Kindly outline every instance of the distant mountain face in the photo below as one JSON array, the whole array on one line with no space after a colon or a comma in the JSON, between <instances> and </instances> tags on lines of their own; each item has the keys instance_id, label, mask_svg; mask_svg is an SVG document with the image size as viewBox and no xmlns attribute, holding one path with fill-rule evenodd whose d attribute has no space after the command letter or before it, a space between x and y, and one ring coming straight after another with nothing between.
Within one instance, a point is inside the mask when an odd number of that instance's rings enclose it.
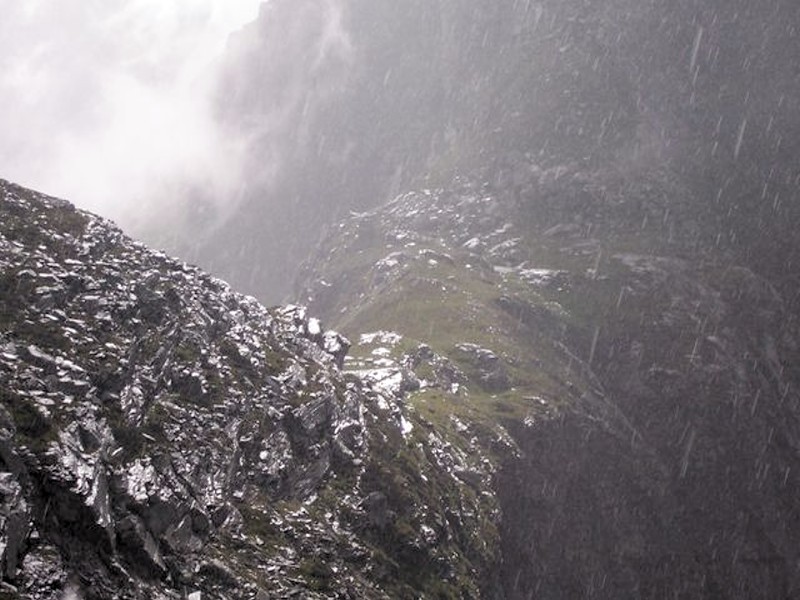
<instances>
[{"instance_id":1,"label":"distant mountain face","mask_svg":"<svg viewBox=\"0 0 800 600\"><path fill-rule=\"evenodd\" d=\"M501 456L493 483L500 509L499 563L488 598L781 598L797 596L800 584L796 548L799 480L800 371L796 362L800 336L794 274L768 279L745 265L737 248L718 243L696 210L698 199L670 169L631 173L527 165L519 165L514 183L495 185L461 179L441 189L407 193L374 210L351 216L332 228L306 266L297 295L348 335L381 327L396 332L393 350L376 355L365 345L354 346L354 356L375 366L389 359L412 368L425 385L408 395L408 406L443 431L501 423L509 433L516 452ZM415 350L422 342L434 362Z\"/></svg>"},{"instance_id":2,"label":"distant mountain face","mask_svg":"<svg viewBox=\"0 0 800 600\"><path fill-rule=\"evenodd\" d=\"M5 598L259 598L325 598L477 597L495 556L498 522L489 455L473 439L472 429L444 435L406 408L403 390L414 381L392 375L388 380L339 370L349 344L339 335L325 331L299 307L268 310L218 280L130 240L109 223L58 200L0 181L0 595ZM498 428L480 434L511 451Z\"/></svg>"},{"instance_id":3,"label":"distant mountain face","mask_svg":"<svg viewBox=\"0 0 800 600\"><path fill-rule=\"evenodd\" d=\"M800 52L800 9L795 2L660 2L551 0L493 3L482 0L452 1L274 0L265 4L259 18L232 39L219 95L219 113L233 134L251 139L243 203L221 227L215 220L208 232L196 221L182 252L264 300L275 301L287 294L295 271L324 226L351 210L364 210L420 184L441 185L458 173L489 181L503 180L528 159L546 167L565 165L635 171L667 166L699 198L697 210L715 212L727 237L750 245L750 253L781 264L786 251L761 233L796 224L797 154L800 137L800 75L795 58Z\"/></svg>"}]
</instances>

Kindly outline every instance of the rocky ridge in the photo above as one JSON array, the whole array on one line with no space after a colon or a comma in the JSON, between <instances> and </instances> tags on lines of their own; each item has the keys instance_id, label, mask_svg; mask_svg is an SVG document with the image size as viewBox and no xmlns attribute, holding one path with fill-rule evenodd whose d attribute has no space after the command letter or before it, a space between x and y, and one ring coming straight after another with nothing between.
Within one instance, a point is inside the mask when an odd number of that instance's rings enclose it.
<instances>
[{"instance_id":1,"label":"rocky ridge","mask_svg":"<svg viewBox=\"0 0 800 600\"><path fill-rule=\"evenodd\" d=\"M481 451L467 452L406 406L403 387L340 370L350 342L324 328L301 307L265 308L204 273L128 239L110 223L52 198L0 181L0 577L0 598L56 598L70 592L86 598L348 598L479 597L484 574L495 559L498 516L489 467Z\"/></svg>"},{"instance_id":2,"label":"rocky ridge","mask_svg":"<svg viewBox=\"0 0 800 600\"><path fill-rule=\"evenodd\" d=\"M798 591L798 557L790 541L797 538L798 447L798 324L791 272L782 277L760 274L714 214L667 169L621 172L569 166L541 168L528 158L486 182L461 178L445 188L408 193L373 211L353 215L329 230L299 282L298 297L349 336L383 327L405 342L374 354L371 345L356 344L352 355L385 364L388 359L408 369L402 380L421 382L408 399L410 410L435 423L445 435L467 428L489 430L502 425L515 452L493 452L491 436L473 438L498 471L491 484L500 501L499 563L488 598L648 598L681 597L785 598Z\"/></svg>"}]
</instances>

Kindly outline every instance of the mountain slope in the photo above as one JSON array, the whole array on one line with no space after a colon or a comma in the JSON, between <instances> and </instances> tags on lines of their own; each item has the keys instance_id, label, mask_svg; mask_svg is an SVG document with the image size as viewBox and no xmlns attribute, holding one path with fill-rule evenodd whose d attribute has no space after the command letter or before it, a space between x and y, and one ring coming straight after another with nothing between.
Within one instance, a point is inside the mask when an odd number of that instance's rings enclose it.
<instances>
[{"instance_id":1,"label":"mountain slope","mask_svg":"<svg viewBox=\"0 0 800 600\"><path fill-rule=\"evenodd\" d=\"M496 548L496 502L481 453L466 454L406 410L400 389L339 371L348 343L297 307L266 309L205 274L128 239L111 224L52 198L0 181L0 569L2 598L57 598L70 591L86 598L180 598L197 591L205 598L330 597L355 598L476 597Z\"/></svg>"},{"instance_id":2,"label":"mountain slope","mask_svg":"<svg viewBox=\"0 0 800 600\"><path fill-rule=\"evenodd\" d=\"M276 301L286 296L297 267L314 245L321 229L352 211L368 210L409 189L447 184L453 175L482 172L481 180L509 177L530 158L545 168L571 164L584 168L638 169L666 167L723 222L723 238L747 239L763 265L784 265L786 241L799 222L796 157L800 143L800 84L795 57L800 51L800 6L792 0L755 3L745 0L682 0L670 3L635 0L537 0L499 3L479 0L271 0L257 19L232 38L219 91L219 113L234 138L249 140L240 205L204 222L202 209L187 218L187 224L165 223L159 239L171 244L185 236L179 252L263 300Z\"/></svg>"},{"instance_id":3,"label":"mountain slope","mask_svg":"<svg viewBox=\"0 0 800 600\"><path fill-rule=\"evenodd\" d=\"M678 597L787 598L798 594L798 555L791 540L798 537L798 457L800 422L796 288L791 271L769 279L747 267L746 252L714 235L714 218L669 170L622 173L566 167L545 169L528 162L513 181L499 185L459 179L444 189L405 194L377 210L352 216L331 229L306 268L297 292L311 308L350 336L379 327L395 331L406 343L395 347L393 360L417 373L423 388L409 397L410 406L443 429L503 423L518 451L493 456L500 469L494 482L501 506L501 561L492 598L653 598ZM412 347L424 342L439 358L427 365ZM441 376L447 363L459 374L456 387ZM353 347L354 357L370 355L369 344Z\"/></svg>"}]
</instances>

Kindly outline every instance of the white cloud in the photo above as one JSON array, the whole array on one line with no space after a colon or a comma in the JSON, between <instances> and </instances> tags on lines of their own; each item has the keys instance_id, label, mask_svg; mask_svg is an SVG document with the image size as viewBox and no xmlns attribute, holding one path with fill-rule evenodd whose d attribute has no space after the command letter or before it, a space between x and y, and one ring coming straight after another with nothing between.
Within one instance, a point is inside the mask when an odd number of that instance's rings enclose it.
<instances>
[{"instance_id":1,"label":"white cloud","mask_svg":"<svg viewBox=\"0 0 800 600\"><path fill-rule=\"evenodd\" d=\"M162 204L165 195L185 184L206 185L206 199L220 198L226 202L236 190L241 143L225 138L213 118L211 95L217 59L223 50L229 33L256 17L261 0L25 0L0 0L0 95L4 109L0 113L0 176L70 199L83 206L132 225L144 206Z\"/></svg>"}]
</instances>

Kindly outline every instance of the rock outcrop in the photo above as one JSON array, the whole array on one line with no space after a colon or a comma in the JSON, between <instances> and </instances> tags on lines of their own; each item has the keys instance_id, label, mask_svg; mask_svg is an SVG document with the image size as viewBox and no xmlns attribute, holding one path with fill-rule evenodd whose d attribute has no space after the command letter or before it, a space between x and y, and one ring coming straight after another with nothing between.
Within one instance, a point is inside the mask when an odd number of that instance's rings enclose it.
<instances>
[{"instance_id":1,"label":"rock outcrop","mask_svg":"<svg viewBox=\"0 0 800 600\"><path fill-rule=\"evenodd\" d=\"M481 576L494 560L487 542L497 532L496 501L479 455L467 456L407 410L401 393L340 370L349 344L342 336L326 330L301 307L265 308L204 273L126 238L115 226L64 202L0 181L0 592L4 597L59 598L72 594L87 598L376 598L434 596L438 593L477 598ZM481 474L470 490L449 469L453 463Z\"/></svg>"},{"instance_id":2,"label":"rock outcrop","mask_svg":"<svg viewBox=\"0 0 800 600\"><path fill-rule=\"evenodd\" d=\"M714 217L667 171L620 174L566 167L548 170L529 163L514 186L460 180L445 188L405 194L377 210L353 216L331 230L308 264L297 294L348 335L380 328L397 331L396 357L426 383L408 396L407 405L445 431L504 429L510 451L495 451L492 436L473 436L496 472L491 484L500 501L499 563L484 592L488 598L790 598L800 593L800 564L792 541L799 538L800 371L796 360L799 338L795 274L760 270L746 243L719 242ZM439 364L452 363L461 374L456 387L439 380L421 356L436 356ZM353 348L356 356L375 353L363 340Z\"/></svg>"}]
</instances>

